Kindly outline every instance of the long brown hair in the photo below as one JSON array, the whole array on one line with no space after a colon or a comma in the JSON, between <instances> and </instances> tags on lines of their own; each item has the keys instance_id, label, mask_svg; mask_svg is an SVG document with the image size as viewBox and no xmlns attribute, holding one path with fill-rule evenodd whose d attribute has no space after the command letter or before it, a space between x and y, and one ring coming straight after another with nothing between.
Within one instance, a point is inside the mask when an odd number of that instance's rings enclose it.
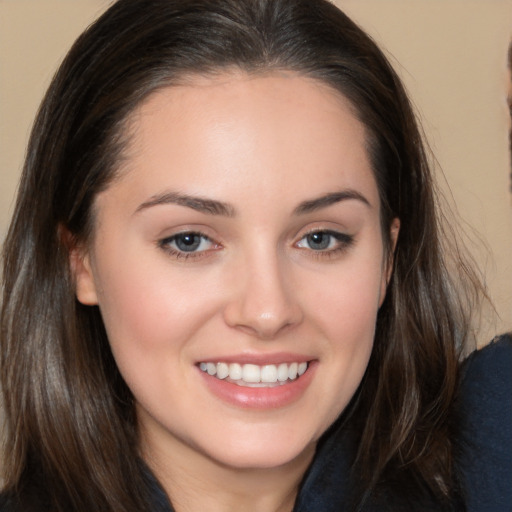
<instances>
[{"instance_id":1,"label":"long brown hair","mask_svg":"<svg viewBox=\"0 0 512 512\"><path fill-rule=\"evenodd\" d=\"M325 0L118 0L77 40L58 71L42 103L31 136L13 219L4 247L1 329L1 372L7 429L4 454L5 491L20 498L28 510L30 490L37 480L50 509L57 511L139 511L147 508L146 480L138 458L133 398L116 367L98 308L83 306L76 301L63 228L70 233L74 243L86 243L94 229L94 199L115 177L126 139L125 126L131 112L152 92L178 82L187 74L207 74L234 67L251 74L283 69L294 71L326 83L348 98L367 131L367 146L380 195L383 234L388 245L391 220L397 216L401 222L390 289L378 316L374 352L350 416L361 428L357 460L362 497L390 472L406 471L437 496L449 497L453 485L451 473L450 410L457 384L458 353L468 336L468 319L441 247L438 215L429 163L415 117L401 82L377 45L341 11Z\"/></svg>"}]
</instances>

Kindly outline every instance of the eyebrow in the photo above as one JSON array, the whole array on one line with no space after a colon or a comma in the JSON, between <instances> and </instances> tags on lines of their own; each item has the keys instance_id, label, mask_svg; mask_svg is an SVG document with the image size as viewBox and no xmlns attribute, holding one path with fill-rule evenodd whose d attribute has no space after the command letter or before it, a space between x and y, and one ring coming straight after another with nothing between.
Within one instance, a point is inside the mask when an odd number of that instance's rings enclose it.
<instances>
[{"instance_id":1,"label":"eyebrow","mask_svg":"<svg viewBox=\"0 0 512 512\"><path fill-rule=\"evenodd\" d=\"M231 217L235 216L235 211L234 207L227 203L207 198L182 194L174 192L167 192L153 196L147 201L138 206L135 212L136 213L155 206L170 204L174 204L190 208L204 214ZM357 200L370 207L369 201L360 193L352 189L348 189L339 192L329 193L317 198L301 202L294 210L294 215L301 215L313 212L340 202L346 200Z\"/></svg>"},{"instance_id":2,"label":"eyebrow","mask_svg":"<svg viewBox=\"0 0 512 512\"><path fill-rule=\"evenodd\" d=\"M147 201L138 206L135 213L158 205L175 204L180 206L184 206L205 214L232 217L234 216L235 212L234 208L230 205L220 201L196 196L192 196L173 192L169 192L153 196Z\"/></svg>"},{"instance_id":3,"label":"eyebrow","mask_svg":"<svg viewBox=\"0 0 512 512\"><path fill-rule=\"evenodd\" d=\"M341 191L327 194L318 198L302 202L295 208L294 213L296 215L300 215L310 213L345 200L357 200L371 208L371 204L362 194L355 190L348 189Z\"/></svg>"}]
</instances>

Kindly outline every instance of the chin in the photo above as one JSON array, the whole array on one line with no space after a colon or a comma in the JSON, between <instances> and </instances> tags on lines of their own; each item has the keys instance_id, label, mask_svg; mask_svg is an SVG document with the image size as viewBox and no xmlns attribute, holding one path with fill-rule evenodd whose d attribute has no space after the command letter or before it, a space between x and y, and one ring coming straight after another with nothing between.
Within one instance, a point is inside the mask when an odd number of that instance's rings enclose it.
<instances>
[{"instance_id":1,"label":"chin","mask_svg":"<svg viewBox=\"0 0 512 512\"><path fill-rule=\"evenodd\" d=\"M225 441L216 445L215 450L204 450L210 458L223 466L242 470L279 468L295 462L298 459L310 461L314 455L316 440L310 439L290 439L289 432L285 437L273 435L271 439L262 439L261 436L248 437L235 441L233 437L227 438L231 441L227 447Z\"/></svg>"}]
</instances>

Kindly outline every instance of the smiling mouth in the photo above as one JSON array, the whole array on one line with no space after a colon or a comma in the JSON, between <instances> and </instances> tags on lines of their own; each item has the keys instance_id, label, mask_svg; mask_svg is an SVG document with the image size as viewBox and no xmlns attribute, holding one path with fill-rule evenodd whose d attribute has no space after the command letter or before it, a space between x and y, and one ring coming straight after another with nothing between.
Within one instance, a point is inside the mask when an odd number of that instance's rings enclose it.
<instances>
[{"instance_id":1,"label":"smiling mouth","mask_svg":"<svg viewBox=\"0 0 512 512\"><path fill-rule=\"evenodd\" d=\"M260 366L253 364L245 364L217 362L201 362L199 365L200 370L215 378L229 382L240 386L253 387L275 387L296 380L306 372L308 368L308 362L302 362L282 363L278 365L269 364Z\"/></svg>"}]
</instances>

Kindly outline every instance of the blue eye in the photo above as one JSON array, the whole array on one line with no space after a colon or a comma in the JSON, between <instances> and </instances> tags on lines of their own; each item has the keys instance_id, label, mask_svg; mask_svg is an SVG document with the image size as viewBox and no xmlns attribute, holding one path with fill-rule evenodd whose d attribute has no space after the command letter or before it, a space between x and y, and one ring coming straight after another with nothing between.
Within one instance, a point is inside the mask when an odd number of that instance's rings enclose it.
<instances>
[{"instance_id":1,"label":"blue eye","mask_svg":"<svg viewBox=\"0 0 512 512\"><path fill-rule=\"evenodd\" d=\"M185 234L176 235L174 238L174 243L178 249L184 252L195 252L200 247L202 242L202 238L200 235L193 233L183 233Z\"/></svg>"},{"instance_id":2,"label":"blue eye","mask_svg":"<svg viewBox=\"0 0 512 512\"><path fill-rule=\"evenodd\" d=\"M191 255L207 251L213 247L214 243L207 237L199 233L189 232L183 232L164 239L159 242L159 245L173 255L178 257Z\"/></svg>"},{"instance_id":3,"label":"blue eye","mask_svg":"<svg viewBox=\"0 0 512 512\"><path fill-rule=\"evenodd\" d=\"M308 249L319 252L331 252L341 250L352 244L353 240L352 236L332 231L320 230L306 234L297 244L298 248Z\"/></svg>"},{"instance_id":4,"label":"blue eye","mask_svg":"<svg viewBox=\"0 0 512 512\"><path fill-rule=\"evenodd\" d=\"M306 241L309 247L314 250L324 250L329 248L333 241L332 235L324 232L316 232L306 236Z\"/></svg>"}]
</instances>

